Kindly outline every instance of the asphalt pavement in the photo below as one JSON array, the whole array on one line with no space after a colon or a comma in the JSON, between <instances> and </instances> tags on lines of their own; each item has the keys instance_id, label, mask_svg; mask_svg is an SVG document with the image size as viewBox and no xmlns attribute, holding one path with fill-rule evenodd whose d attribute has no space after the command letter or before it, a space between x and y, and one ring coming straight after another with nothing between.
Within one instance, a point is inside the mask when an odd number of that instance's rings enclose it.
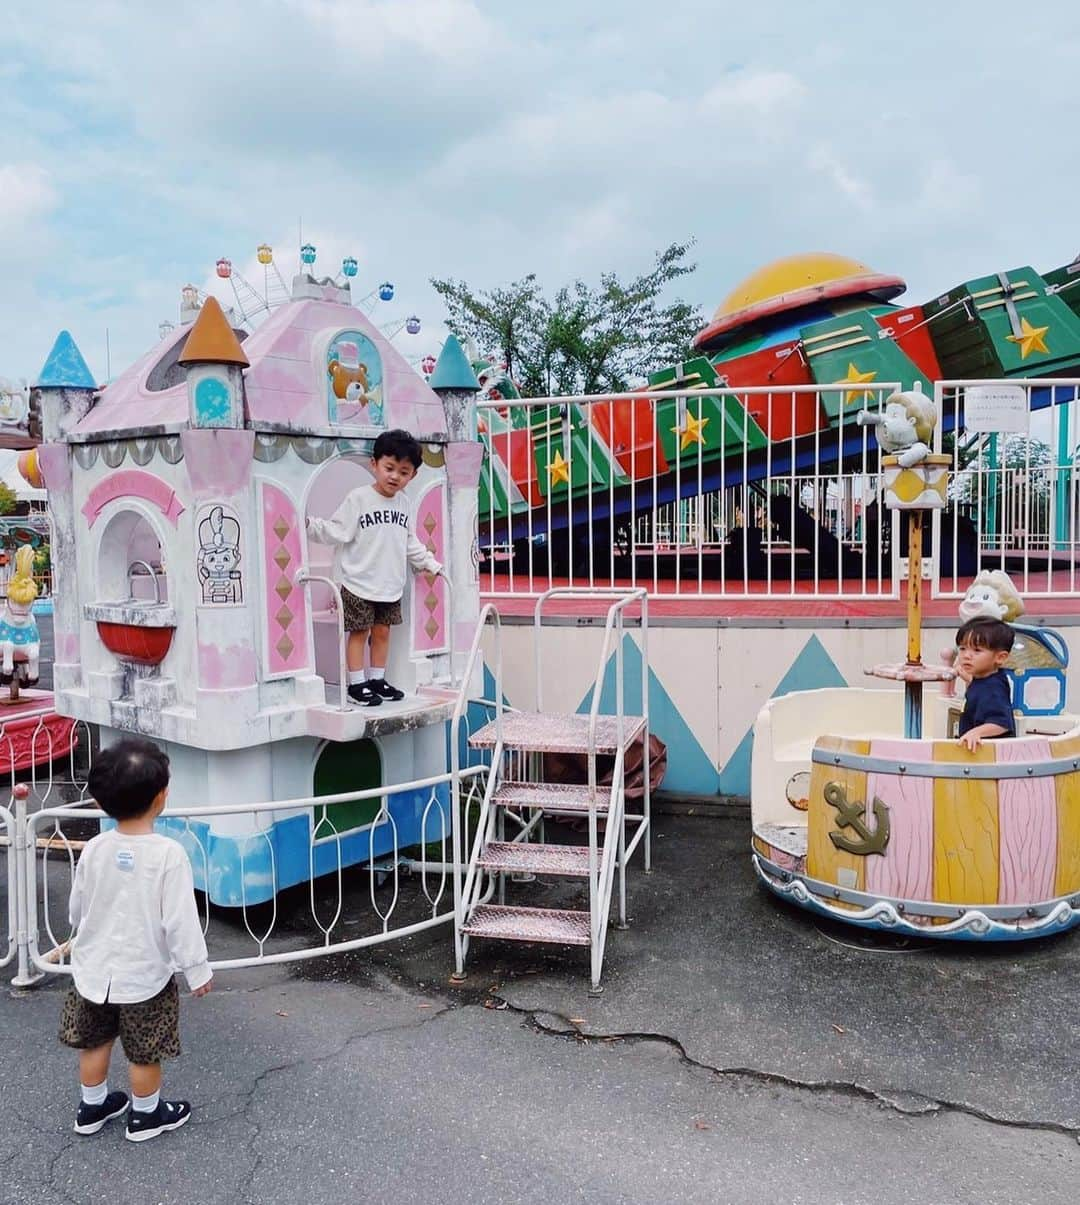
<instances>
[{"instance_id":1,"label":"asphalt pavement","mask_svg":"<svg viewBox=\"0 0 1080 1205\"><path fill-rule=\"evenodd\" d=\"M588 996L588 951L473 943L465 984L451 984L452 942L446 927L358 953L218 974L209 997L183 1001L184 1056L166 1069L166 1093L191 1099L195 1112L187 1128L144 1144L127 1144L117 1123L90 1139L71 1132L77 1096L75 1059L55 1038L63 981L56 977L24 993L0 988L0 1200L5 1205L72 1203L334 1203L384 1200L555 1205L572 1201L818 1205L1074 1205L1080 1165L1080 1086L1073 1066L1080 1030L1074 999L1080 968L1080 933L996 947L890 939L819 921L770 897L756 882L749 861L749 815L734 807L721 814L657 817L654 873L630 870L630 929L609 933L603 995ZM210 926L211 955L229 957L249 951L250 941L235 917L218 913ZM285 945L311 933L306 891L282 898L277 925ZM583 887L568 882L511 886L510 893L555 906L582 905ZM353 876L346 891L367 893L367 879ZM0 873L0 917L8 907Z\"/></svg>"},{"instance_id":2,"label":"asphalt pavement","mask_svg":"<svg viewBox=\"0 0 1080 1205\"><path fill-rule=\"evenodd\" d=\"M725 818L659 817L654 874L631 873L631 929L610 933L603 996L588 996L587 951L474 944L464 985L453 986L450 934L441 928L384 947L299 964L219 973L211 996L184 1005L185 1055L166 1070L167 1090L192 1100L196 1111L187 1128L143 1145L128 1144L115 1124L91 1139L71 1133L76 1081L73 1056L54 1041L62 983L0 995L0 1202L312 1202L372 1201L567 1202L925 1203L1074 1202L1080 1162L1080 1093L1072 1067L1078 1024L1073 1006L1080 942L1076 935L998 949L868 938L783 906L756 885L748 860L748 819L735 811ZM242 939L236 924L217 917L210 944L222 956ZM514 887L561 905L579 901L580 886ZM305 924L298 897L288 897L298 932Z\"/></svg>"}]
</instances>

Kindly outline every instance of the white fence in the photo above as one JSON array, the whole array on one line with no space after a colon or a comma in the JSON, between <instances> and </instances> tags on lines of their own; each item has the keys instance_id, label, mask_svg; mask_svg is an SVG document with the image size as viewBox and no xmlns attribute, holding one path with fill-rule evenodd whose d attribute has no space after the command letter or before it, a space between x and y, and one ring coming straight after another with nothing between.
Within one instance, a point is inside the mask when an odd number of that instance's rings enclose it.
<instances>
[{"instance_id":1,"label":"white fence","mask_svg":"<svg viewBox=\"0 0 1080 1205\"><path fill-rule=\"evenodd\" d=\"M480 488L481 590L493 597L534 597L554 586L570 584L609 588L646 587L651 594L706 598L899 598L903 528L880 504L879 453L869 429L855 423L856 409L878 410L895 384L858 382L854 387L733 388L482 402L478 410L488 451ZM1080 447L1080 379L938 383L938 446L955 458L950 507L935 517L928 556L934 593L949 597L961 593L979 569L1005 567L1025 595L1054 597L1076 593L1080 518L1080 485L1075 459ZM964 397L972 386L1011 389L1024 400L1023 430L1010 434L977 434L967 430Z\"/></svg>"},{"instance_id":2,"label":"white fence","mask_svg":"<svg viewBox=\"0 0 1080 1205\"><path fill-rule=\"evenodd\" d=\"M18 888L15 877L16 855L13 846L15 828L11 811L0 805L0 851L3 855L3 869L0 873L0 883L4 888L7 906L0 915L5 927L0 932L0 967L5 967L15 958L17 951L17 909L16 904Z\"/></svg>"},{"instance_id":3,"label":"white fence","mask_svg":"<svg viewBox=\"0 0 1080 1205\"><path fill-rule=\"evenodd\" d=\"M935 399L941 419L936 445L952 454L951 505L946 514L934 516L935 565L934 592L945 597L961 596L974 575L984 569L1006 569L1024 597L1063 597L1077 594L1077 555L1080 550L1080 485L1075 457L1080 447L1080 379L1030 380L944 381L935 386ZM970 429L991 424L1005 429L994 432ZM988 404L996 413L996 421L984 422ZM982 424L976 414L976 405L983 414Z\"/></svg>"},{"instance_id":4,"label":"white fence","mask_svg":"<svg viewBox=\"0 0 1080 1205\"><path fill-rule=\"evenodd\" d=\"M606 588L647 588L651 593L719 597L798 596L897 597L898 587L878 503L877 452L866 428L855 423L855 403L877 411L896 384L873 382L854 390L817 387L708 389L481 403L479 413L488 453L480 492L481 589L494 595L532 596L566 583ZM827 425L826 408L839 411L834 426Z\"/></svg>"},{"instance_id":5,"label":"white fence","mask_svg":"<svg viewBox=\"0 0 1080 1205\"><path fill-rule=\"evenodd\" d=\"M482 785L489 768L481 764L411 783L301 799L229 806L171 809L164 814L171 835L186 848L196 869L208 867L207 830L214 818L242 815L252 817L252 845L265 841L275 875L268 901L215 912L225 923L210 928L211 909L207 895L203 895L203 920L214 968L228 969L294 961L347 952L408 936L453 920L455 903L454 812L457 808L461 839L468 842L475 821L474 782ZM25 830L21 853L25 890L10 890L12 928L25 930L25 962L39 974L71 973L68 958L72 935L67 916L68 897L82 841L72 833L91 836L105 816L90 803L81 806L53 807L13 818L12 827ZM268 814L297 811L309 813L308 853L311 876L305 884L292 888L287 909L280 907L272 834L258 822ZM349 867L342 853L342 841L353 834L338 833L325 819L328 805L378 800L378 809L369 827L369 858ZM428 792L421 816L419 843L407 849L400 848L391 802L396 794ZM316 851L330 847L336 851L329 873L316 873ZM373 853L379 830L391 838L385 853ZM19 856L8 859L18 869Z\"/></svg>"}]
</instances>

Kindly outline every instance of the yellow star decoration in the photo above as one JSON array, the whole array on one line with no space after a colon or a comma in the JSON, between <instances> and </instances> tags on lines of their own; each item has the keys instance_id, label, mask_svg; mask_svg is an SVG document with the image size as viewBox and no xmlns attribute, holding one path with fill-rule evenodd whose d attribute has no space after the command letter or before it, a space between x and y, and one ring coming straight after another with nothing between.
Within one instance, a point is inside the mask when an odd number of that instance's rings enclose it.
<instances>
[{"instance_id":1,"label":"yellow star decoration","mask_svg":"<svg viewBox=\"0 0 1080 1205\"><path fill-rule=\"evenodd\" d=\"M1044 353L1048 353L1048 348L1044 338L1050 326L1033 327L1026 318L1021 318L1021 334L1006 336L1006 340L1019 345L1022 360L1027 358L1028 354L1034 350Z\"/></svg>"},{"instance_id":2,"label":"yellow star decoration","mask_svg":"<svg viewBox=\"0 0 1080 1205\"><path fill-rule=\"evenodd\" d=\"M867 383L873 381L877 374L874 370L864 373L859 371L853 362L849 362L846 378L836 382L833 384L854 383ZM847 390L845 394L845 406L851 405L861 400L865 401L872 399L872 390Z\"/></svg>"},{"instance_id":3,"label":"yellow star decoration","mask_svg":"<svg viewBox=\"0 0 1080 1205\"><path fill-rule=\"evenodd\" d=\"M680 438L680 451L685 450L692 444L698 444L705 445L704 428L710 420L708 416L701 418L695 418L692 414L686 413L686 428L676 426L670 430Z\"/></svg>"},{"instance_id":4,"label":"yellow star decoration","mask_svg":"<svg viewBox=\"0 0 1080 1205\"><path fill-rule=\"evenodd\" d=\"M557 485L560 481L569 485L570 475L570 467L568 462L564 459L560 450L556 450L554 458L548 465L547 469L551 486Z\"/></svg>"}]
</instances>

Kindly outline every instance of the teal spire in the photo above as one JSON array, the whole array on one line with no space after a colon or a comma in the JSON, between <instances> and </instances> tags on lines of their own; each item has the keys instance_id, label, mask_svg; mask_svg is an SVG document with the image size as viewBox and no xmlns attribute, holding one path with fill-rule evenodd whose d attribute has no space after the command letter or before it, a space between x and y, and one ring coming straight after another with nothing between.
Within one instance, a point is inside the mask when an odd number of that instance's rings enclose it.
<instances>
[{"instance_id":1,"label":"teal spire","mask_svg":"<svg viewBox=\"0 0 1080 1205\"><path fill-rule=\"evenodd\" d=\"M66 330L62 330L57 337L36 382L36 387L73 388L97 389L97 385L83 357L70 333Z\"/></svg>"},{"instance_id":2,"label":"teal spire","mask_svg":"<svg viewBox=\"0 0 1080 1205\"><path fill-rule=\"evenodd\" d=\"M451 333L446 339L429 382L432 389L455 389L475 392L481 387L457 338Z\"/></svg>"}]
</instances>

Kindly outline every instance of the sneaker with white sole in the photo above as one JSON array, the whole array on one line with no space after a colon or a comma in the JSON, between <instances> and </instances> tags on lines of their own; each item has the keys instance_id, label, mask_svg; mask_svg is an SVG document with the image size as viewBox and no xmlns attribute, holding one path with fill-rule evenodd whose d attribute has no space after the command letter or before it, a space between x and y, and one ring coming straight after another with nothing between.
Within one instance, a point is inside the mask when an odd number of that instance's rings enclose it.
<instances>
[{"instance_id":1,"label":"sneaker with white sole","mask_svg":"<svg viewBox=\"0 0 1080 1205\"><path fill-rule=\"evenodd\" d=\"M367 682L351 684L347 689L347 695L351 702L359 706L376 706L381 704L382 698L371 689L371 684Z\"/></svg>"},{"instance_id":2,"label":"sneaker with white sole","mask_svg":"<svg viewBox=\"0 0 1080 1205\"><path fill-rule=\"evenodd\" d=\"M121 1091L109 1092L101 1104L93 1105L81 1102L78 1108L74 1129L77 1134L87 1135L98 1133L110 1120L122 1116L129 1106L129 1096Z\"/></svg>"},{"instance_id":3,"label":"sneaker with white sole","mask_svg":"<svg viewBox=\"0 0 1080 1205\"><path fill-rule=\"evenodd\" d=\"M363 684L383 700L392 701L399 701L405 698L405 692L393 686L384 679L369 679Z\"/></svg>"},{"instance_id":4,"label":"sneaker with white sole","mask_svg":"<svg viewBox=\"0 0 1080 1205\"><path fill-rule=\"evenodd\" d=\"M129 1115L125 1135L128 1140L138 1142L149 1140L166 1131L178 1129L188 1121L191 1115L191 1104L186 1101L160 1101L153 1112L142 1112L132 1109Z\"/></svg>"}]
</instances>

